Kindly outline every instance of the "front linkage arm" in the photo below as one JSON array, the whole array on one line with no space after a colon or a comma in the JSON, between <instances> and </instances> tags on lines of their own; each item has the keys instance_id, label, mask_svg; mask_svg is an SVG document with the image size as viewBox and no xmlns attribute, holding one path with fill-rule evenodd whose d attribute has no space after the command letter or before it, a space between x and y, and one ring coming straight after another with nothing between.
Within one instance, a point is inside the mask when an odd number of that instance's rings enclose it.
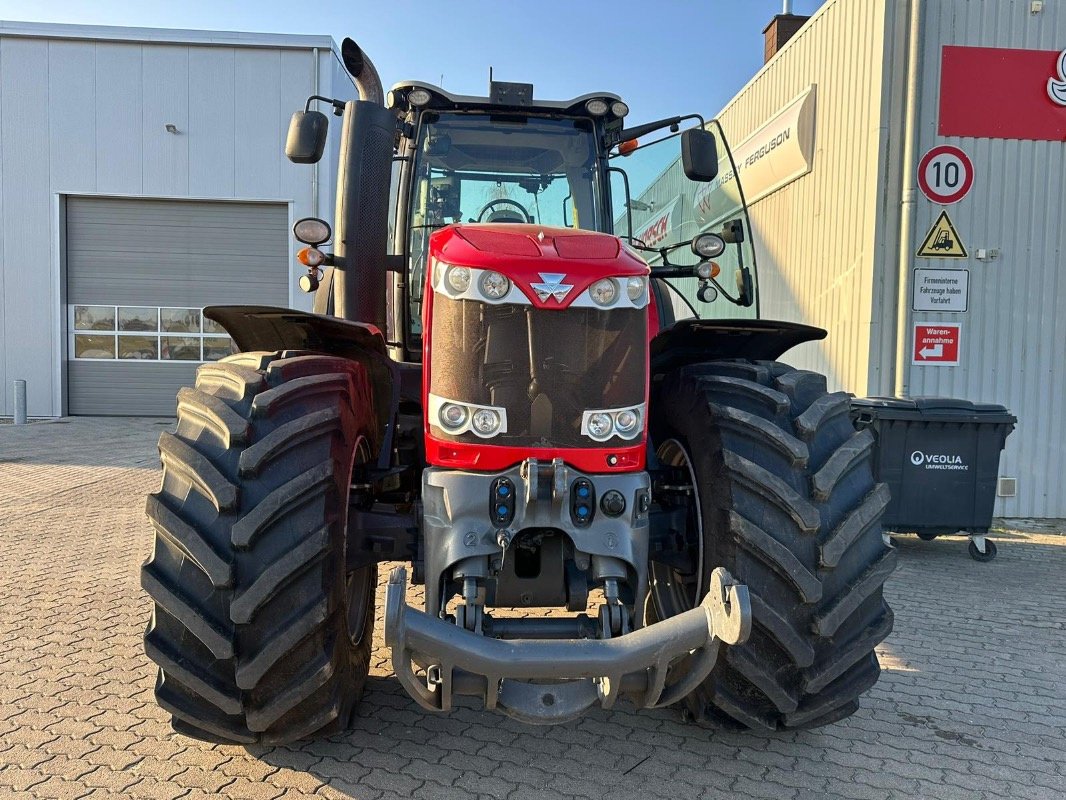
<instances>
[{"instance_id":1,"label":"front linkage arm","mask_svg":"<svg viewBox=\"0 0 1066 800\"><path fill-rule=\"evenodd\" d=\"M659 708L679 701L707 677L715 664L720 644L742 644L750 634L751 612L748 591L721 567L712 571L709 593L697 607L637 631L608 639L538 640L501 640L479 635L409 606L406 602L407 570L398 566L390 575L386 600L385 641L392 651L394 672L412 697L430 711L450 711L454 694L482 697L487 709L497 708L525 722L556 723L574 718L598 702L604 709L611 708L622 693L640 707ZM669 665L690 654L692 658L680 679L666 686ZM424 679L415 674L416 664L426 669Z\"/></svg>"}]
</instances>

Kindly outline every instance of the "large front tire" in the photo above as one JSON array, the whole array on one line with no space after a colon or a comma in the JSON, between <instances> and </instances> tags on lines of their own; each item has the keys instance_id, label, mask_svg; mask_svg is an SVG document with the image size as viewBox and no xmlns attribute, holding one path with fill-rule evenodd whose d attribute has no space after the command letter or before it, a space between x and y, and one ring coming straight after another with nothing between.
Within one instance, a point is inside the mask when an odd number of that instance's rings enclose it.
<instances>
[{"instance_id":1,"label":"large front tire","mask_svg":"<svg viewBox=\"0 0 1066 800\"><path fill-rule=\"evenodd\" d=\"M280 743L348 727L368 672L374 615L376 568L368 567L345 574L346 517L353 469L370 458L368 437L373 421L372 395L365 370L349 360L320 355L247 353L199 368L195 387L179 392L177 431L161 434L159 446L163 467L162 488L148 497L147 514L156 532L154 551L142 569L142 585L155 603L144 641L147 655L160 666L155 695L179 733L213 741Z\"/></svg>"},{"instance_id":2,"label":"large front tire","mask_svg":"<svg viewBox=\"0 0 1066 800\"><path fill-rule=\"evenodd\" d=\"M729 647L709 678L684 700L692 717L768 729L804 728L828 724L851 714L858 708L858 698L876 682L880 670L874 649L891 631L893 616L882 596L882 585L894 567L896 552L883 546L879 521L889 498L886 485L874 483L871 464L872 435L855 431L849 419L849 395L826 392L825 377L777 363L729 362L690 365L666 377L653 400L652 430L660 460L674 472L663 498L671 494L689 508L688 560L690 571L653 563L649 615L666 618L692 606L705 591L711 569L722 565L749 588L754 624L747 644Z\"/></svg>"}]
</instances>

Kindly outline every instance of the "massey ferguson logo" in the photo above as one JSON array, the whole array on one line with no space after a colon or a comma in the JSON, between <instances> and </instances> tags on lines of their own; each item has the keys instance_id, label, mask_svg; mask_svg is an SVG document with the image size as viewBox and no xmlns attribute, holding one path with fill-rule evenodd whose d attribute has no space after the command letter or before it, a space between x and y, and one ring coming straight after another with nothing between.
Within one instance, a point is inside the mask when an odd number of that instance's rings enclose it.
<instances>
[{"instance_id":1,"label":"massey ferguson logo","mask_svg":"<svg viewBox=\"0 0 1066 800\"><path fill-rule=\"evenodd\" d=\"M543 273L539 273L543 283L531 283L531 287L537 294L541 302L545 302L549 297L554 296L557 302L561 303L573 286L562 283L566 279L566 274Z\"/></svg>"},{"instance_id":2,"label":"massey ferguson logo","mask_svg":"<svg viewBox=\"0 0 1066 800\"><path fill-rule=\"evenodd\" d=\"M1057 80L1054 76L1048 80L1047 87L1048 95L1053 102L1061 106L1066 106L1066 50L1063 50L1059 56L1057 64Z\"/></svg>"},{"instance_id":3,"label":"massey ferguson logo","mask_svg":"<svg viewBox=\"0 0 1066 800\"><path fill-rule=\"evenodd\" d=\"M928 454L916 449L910 456L911 463L917 467L923 466L928 470L944 470L965 471L970 468L963 463L961 456L954 454Z\"/></svg>"}]
</instances>

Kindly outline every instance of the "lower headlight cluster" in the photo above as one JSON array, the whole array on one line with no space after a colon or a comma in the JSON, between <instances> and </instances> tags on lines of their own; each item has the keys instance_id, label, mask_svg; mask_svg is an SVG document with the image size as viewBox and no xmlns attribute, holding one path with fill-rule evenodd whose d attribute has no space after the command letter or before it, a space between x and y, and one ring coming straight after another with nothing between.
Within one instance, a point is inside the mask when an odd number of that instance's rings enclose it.
<instances>
[{"instance_id":1,"label":"lower headlight cluster","mask_svg":"<svg viewBox=\"0 0 1066 800\"><path fill-rule=\"evenodd\" d=\"M644 404L637 406L614 409L590 410L583 412L581 425L581 433L595 441L602 442L616 436L628 440L636 438L641 434L644 415Z\"/></svg>"},{"instance_id":2,"label":"lower headlight cluster","mask_svg":"<svg viewBox=\"0 0 1066 800\"><path fill-rule=\"evenodd\" d=\"M429 394L428 399L430 424L452 435L458 435L469 432L481 438L491 438L507 430L506 410L498 407L473 405Z\"/></svg>"}]
</instances>

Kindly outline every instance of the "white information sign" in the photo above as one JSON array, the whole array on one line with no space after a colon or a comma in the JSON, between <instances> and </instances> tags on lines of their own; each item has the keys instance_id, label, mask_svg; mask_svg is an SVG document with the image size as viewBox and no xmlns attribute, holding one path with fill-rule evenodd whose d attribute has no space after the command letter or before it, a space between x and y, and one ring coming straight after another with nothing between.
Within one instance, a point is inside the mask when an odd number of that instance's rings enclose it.
<instances>
[{"instance_id":1,"label":"white information sign","mask_svg":"<svg viewBox=\"0 0 1066 800\"><path fill-rule=\"evenodd\" d=\"M913 311L966 312L968 305L968 282L969 270L955 269L918 269L914 271L913 292L913 306Z\"/></svg>"}]
</instances>

